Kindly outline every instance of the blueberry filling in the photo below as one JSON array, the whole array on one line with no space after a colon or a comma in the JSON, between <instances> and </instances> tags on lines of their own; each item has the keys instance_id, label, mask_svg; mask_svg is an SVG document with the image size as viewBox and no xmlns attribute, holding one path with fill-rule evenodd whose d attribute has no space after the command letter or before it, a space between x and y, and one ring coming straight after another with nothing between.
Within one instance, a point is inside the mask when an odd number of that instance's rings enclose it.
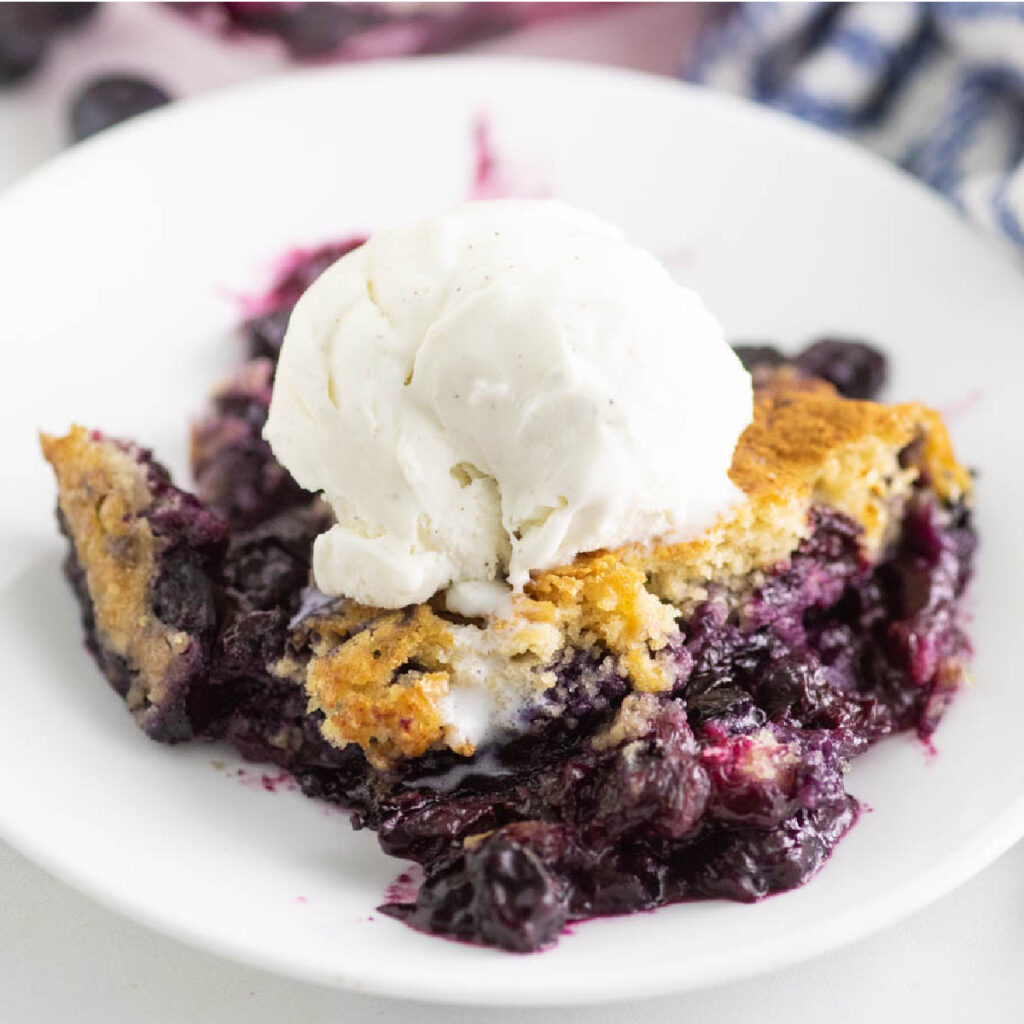
<instances>
[{"instance_id":1,"label":"blueberry filling","mask_svg":"<svg viewBox=\"0 0 1024 1024\"><path fill-rule=\"evenodd\" d=\"M0 87L18 83L31 76L42 63L52 43L63 33L75 28L95 13L98 3L7 2L0 5Z\"/></svg>"}]
</instances>

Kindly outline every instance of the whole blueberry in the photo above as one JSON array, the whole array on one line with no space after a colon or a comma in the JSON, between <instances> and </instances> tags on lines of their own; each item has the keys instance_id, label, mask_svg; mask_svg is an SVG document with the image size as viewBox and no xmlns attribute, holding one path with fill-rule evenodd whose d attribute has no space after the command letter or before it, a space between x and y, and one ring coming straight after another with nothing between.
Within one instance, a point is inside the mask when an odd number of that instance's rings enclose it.
<instances>
[{"instance_id":1,"label":"whole blueberry","mask_svg":"<svg viewBox=\"0 0 1024 1024\"><path fill-rule=\"evenodd\" d=\"M70 112L70 131L74 141L80 141L127 119L164 105L172 98L163 88L140 77L128 75L106 76L94 80L84 87L73 102Z\"/></svg>"},{"instance_id":2,"label":"whole blueberry","mask_svg":"<svg viewBox=\"0 0 1024 1024\"><path fill-rule=\"evenodd\" d=\"M568 887L558 873L557 864L565 842L560 826L534 822L520 822L501 828L467 851L465 858L465 873L473 895L471 906L480 938L487 943L514 951L526 952L541 948L555 940L566 923L568 908Z\"/></svg>"},{"instance_id":3,"label":"whole blueberry","mask_svg":"<svg viewBox=\"0 0 1024 1024\"><path fill-rule=\"evenodd\" d=\"M177 629L206 636L211 633L217 622L216 599L213 586L202 560L194 551L181 547L165 555L159 571L154 580L150 597L154 614L162 623Z\"/></svg>"},{"instance_id":4,"label":"whole blueberry","mask_svg":"<svg viewBox=\"0 0 1024 1024\"><path fill-rule=\"evenodd\" d=\"M362 236L350 236L339 241L326 244L314 249L298 252L285 271L275 284L272 295L274 308L293 306L314 281L334 263L344 255L363 244L367 240Z\"/></svg>"},{"instance_id":5,"label":"whole blueberry","mask_svg":"<svg viewBox=\"0 0 1024 1024\"><path fill-rule=\"evenodd\" d=\"M307 559L297 557L270 538L250 544L240 543L232 549L225 561L224 570L225 583L240 594L240 599L250 608L269 609L285 602L306 583L309 572L309 564Z\"/></svg>"},{"instance_id":6,"label":"whole blueberry","mask_svg":"<svg viewBox=\"0 0 1024 1024\"><path fill-rule=\"evenodd\" d=\"M257 678L267 671L267 667L281 656L287 629L288 615L280 608L269 610L252 611L239 614L233 621L217 638L217 662L220 673Z\"/></svg>"},{"instance_id":7,"label":"whole blueberry","mask_svg":"<svg viewBox=\"0 0 1024 1024\"><path fill-rule=\"evenodd\" d=\"M23 3L0 4L0 85L12 84L25 78L33 72L40 63L44 55L53 30L48 20L34 10L38 5Z\"/></svg>"},{"instance_id":8,"label":"whole blueberry","mask_svg":"<svg viewBox=\"0 0 1024 1024\"><path fill-rule=\"evenodd\" d=\"M378 17L373 5L344 3L311 2L291 5L282 5L275 28L291 55L298 59L314 59L327 56L339 48L349 35L377 21Z\"/></svg>"},{"instance_id":9,"label":"whole blueberry","mask_svg":"<svg viewBox=\"0 0 1024 1024\"><path fill-rule=\"evenodd\" d=\"M886 357L878 350L862 342L842 339L826 338L812 343L797 356L796 365L806 375L823 379L831 383L842 396L855 399L874 399L885 383L887 372Z\"/></svg>"},{"instance_id":10,"label":"whole blueberry","mask_svg":"<svg viewBox=\"0 0 1024 1024\"><path fill-rule=\"evenodd\" d=\"M732 899L741 902L753 902L771 893L789 890L803 883L821 867L833 847L856 817L856 802L845 794L840 800L827 803L813 810L802 810L772 829L713 829L695 853L691 882L694 892L703 897Z\"/></svg>"},{"instance_id":11,"label":"whole blueberry","mask_svg":"<svg viewBox=\"0 0 1024 1024\"><path fill-rule=\"evenodd\" d=\"M15 83L29 76L40 65L52 37L64 29L72 28L88 18L99 5L95 3L0 3L0 86Z\"/></svg>"},{"instance_id":12,"label":"whole blueberry","mask_svg":"<svg viewBox=\"0 0 1024 1024\"><path fill-rule=\"evenodd\" d=\"M730 686L721 686L704 691L687 700L687 711L692 726L700 726L709 721L727 720L731 731L745 731L758 728L764 724L765 716L763 710L754 706L753 701L749 693L742 688Z\"/></svg>"},{"instance_id":13,"label":"whole blueberry","mask_svg":"<svg viewBox=\"0 0 1024 1024\"><path fill-rule=\"evenodd\" d=\"M777 719L787 711L798 718L811 717L828 701L828 696L819 667L811 657L796 653L779 659L767 670L757 688L757 701L770 719Z\"/></svg>"},{"instance_id":14,"label":"whole blueberry","mask_svg":"<svg viewBox=\"0 0 1024 1024\"><path fill-rule=\"evenodd\" d=\"M292 307L286 306L252 318L245 322L243 329L247 339L250 357L277 359L287 328Z\"/></svg>"}]
</instances>

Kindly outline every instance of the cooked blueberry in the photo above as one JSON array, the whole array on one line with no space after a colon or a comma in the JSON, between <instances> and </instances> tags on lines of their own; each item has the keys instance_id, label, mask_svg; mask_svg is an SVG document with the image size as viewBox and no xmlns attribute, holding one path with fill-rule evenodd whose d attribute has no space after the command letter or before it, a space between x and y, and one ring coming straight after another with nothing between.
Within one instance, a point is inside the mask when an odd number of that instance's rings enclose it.
<instances>
[{"instance_id":1,"label":"cooked blueberry","mask_svg":"<svg viewBox=\"0 0 1024 1024\"><path fill-rule=\"evenodd\" d=\"M12 84L29 76L41 62L54 29L46 15L45 8L50 5L25 3L2 3L0 7L0 85Z\"/></svg>"},{"instance_id":2,"label":"cooked blueberry","mask_svg":"<svg viewBox=\"0 0 1024 1024\"><path fill-rule=\"evenodd\" d=\"M691 724L698 727L709 721L727 720L733 731L748 731L764 724L765 715L763 710L755 706L750 693L738 687L724 686L719 688L707 690L687 700L687 710Z\"/></svg>"},{"instance_id":3,"label":"cooked blueberry","mask_svg":"<svg viewBox=\"0 0 1024 1024\"><path fill-rule=\"evenodd\" d=\"M440 801L434 793L419 793L415 791L398 795L384 813L379 825L379 839L383 849L392 855L427 862L436 859L462 841L465 836L486 832L499 823L500 806L493 798L483 798L471 795Z\"/></svg>"},{"instance_id":4,"label":"cooked blueberry","mask_svg":"<svg viewBox=\"0 0 1024 1024\"><path fill-rule=\"evenodd\" d=\"M98 78L84 87L74 100L70 112L70 130L73 141L80 141L116 124L166 104L172 99L167 91L155 84L137 76L121 75Z\"/></svg>"},{"instance_id":5,"label":"cooked blueberry","mask_svg":"<svg viewBox=\"0 0 1024 1024\"><path fill-rule=\"evenodd\" d=\"M524 822L506 827L470 843L465 852L444 869L429 876L420 889L415 907L382 908L427 930L523 952L535 950L555 941L568 917L569 887L554 866L564 853L566 842L564 829L538 822Z\"/></svg>"},{"instance_id":6,"label":"cooked blueberry","mask_svg":"<svg viewBox=\"0 0 1024 1024\"><path fill-rule=\"evenodd\" d=\"M9 3L0 3L0 85L12 84L29 76L41 63L52 37L63 29L72 27L89 17L98 5L94 3Z\"/></svg>"},{"instance_id":7,"label":"cooked blueberry","mask_svg":"<svg viewBox=\"0 0 1024 1024\"><path fill-rule=\"evenodd\" d=\"M155 535L166 539L174 546L181 544L205 557L216 557L223 551L228 533L228 525L222 517L199 502L193 495L182 492L160 480L151 478L150 486L159 503L145 515Z\"/></svg>"},{"instance_id":8,"label":"cooked blueberry","mask_svg":"<svg viewBox=\"0 0 1024 1024\"><path fill-rule=\"evenodd\" d=\"M849 340L822 339L805 348L794 361L802 373L829 381L845 397L856 399L873 399L881 390L886 380L887 370L886 357L878 350L862 342Z\"/></svg>"},{"instance_id":9,"label":"cooked blueberry","mask_svg":"<svg viewBox=\"0 0 1024 1024\"><path fill-rule=\"evenodd\" d=\"M657 745L652 748L626 751L620 755L613 770L600 786L595 809L587 828L588 832L598 833L607 839L638 830L677 839L692 829L704 811L710 789L707 774L693 750L687 752L671 751Z\"/></svg>"},{"instance_id":10,"label":"cooked blueberry","mask_svg":"<svg viewBox=\"0 0 1024 1024\"><path fill-rule=\"evenodd\" d=\"M698 607L691 621L687 646L695 663L685 688L687 699L692 703L694 697L714 689L728 688L737 685L744 687L757 676L769 658L777 640L769 631L762 629L749 633L741 632L736 626L720 618L721 604L712 600Z\"/></svg>"},{"instance_id":11,"label":"cooked blueberry","mask_svg":"<svg viewBox=\"0 0 1024 1024\"><path fill-rule=\"evenodd\" d=\"M300 59L313 59L326 56L337 50L351 34L379 20L379 16L371 5L311 2L294 4L283 4L274 28L293 57Z\"/></svg>"},{"instance_id":12,"label":"cooked blueberry","mask_svg":"<svg viewBox=\"0 0 1024 1024\"><path fill-rule=\"evenodd\" d=\"M526 951L540 948L555 940L567 919L567 885L549 865L556 860L560 852L549 848L558 845L561 830L538 823L523 823L503 828L469 850L466 857L467 874L474 887L480 932L483 940L508 949Z\"/></svg>"},{"instance_id":13,"label":"cooked blueberry","mask_svg":"<svg viewBox=\"0 0 1024 1024\"><path fill-rule=\"evenodd\" d=\"M206 633L215 626L217 618L215 597L211 580L202 561L193 551L183 548L164 556L153 587L152 600L154 614L165 624L184 631Z\"/></svg>"},{"instance_id":14,"label":"cooked blueberry","mask_svg":"<svg viewBox=\"0 0 1024 1024\"><path fill-rule=\"evenodd\" d=\"M289 322L291 310L290 306L277 309L265 314L249 319L243 328L248 344L249 353L251 358L263 357L276 360L279 354Z\"/></svg>"},{"instance_id":15,"label":"cooked blueberry","mask_svg":"<svg viewBox=\"0 0 1024 1024\"><path fill-rule=\"evenodd\" d=\"M365 238L357 236L322 246L312 250L301 252L275 285L271 297L275 306L292 306L313 282L330 266L344 255L356 248L364 242Z\"/></svg>"},{"instance_id":16,"label":"cooked blueberry","mask_svg":"<svg viewBox=\"0 0 1024 1024\"><path fill-rule=\"evenodd\" d=\"M846 798L835 806L824 806L814 811L802 810L778 827L766 830L735 828L714 832L701 850L704 862L694 871L693 884L697 894L705 897L724 898L744 902L756 901L771 893L789 890L800 885L819 870L835 843L854 821L857 806L851 798Z\"/></svg>"},{"instance_id":17,"label":"cooked blueberry","mask_svg":"<svg viewBox=\"0 0 1024 1024\"><path fill-rule=\"evenodd\" d=\"M225 562L225 580L228 586L237 591L246 603L255 608L269 608L286 603L309 581L309 556L301 558L291 554L280 545L269 539L260 543L242 546L230 553Z\"/></svg>"},{"instance_id":18,"label":"cooked blueberry","mask_svg":"<svg viewBox=\"0 0 1024 1024\"><path fill-rule=\"evenodd\" d=\"M294 506L308 506L313 497L301 488L274 457L262 433L270 402L273 367L271 359L252 359L215 394L206 414L194 425L192 435L192 468L199 497L219 512L237 528L248 528Z\"/></svg>"},{"instance_id":19,"label":"cooked blueberry","mask_svg":"<svg viewBox=\"0 0 1024 1024\"><path fill-rule=\"evenodd\" d=\"M246 338L250 355L252 359L265 358L275 362L278 357L293 306L308 287L335 261L366 241L361 237L353 237L293 255L285 269L263 301L266 311L247 320L243 325L243 332ZM244 5L239 6L268 7L272 5Z\"/></svg>"},{"instance_id":20,"label":"cooked blueberry","mask_svg":"<svg viewBox=\"0 0 1024 1024\"><path fill-rule=\"evenodd\" d=\"M759 703L764 709L769 718L776 718L785 712L792 710L801 715L813 712L818 702L818 695L823 687L819 667L805 656L780 659L773 663L758 686L757 694Z\"/></svg>"},{"instance_id":21,"label":"cooked blueberry","mask_svg":"<svg viewBox=\"0 0 1024 1024\"><path fill-rule=\"evenodd\" d=\"M229 675L248 675L258 677L266 673L269 665L280 657L287 633L288 615L281 609L276 608L268 610L252 611L239 615L218 638L218 670Z\"/></svg>"}]
</instances>

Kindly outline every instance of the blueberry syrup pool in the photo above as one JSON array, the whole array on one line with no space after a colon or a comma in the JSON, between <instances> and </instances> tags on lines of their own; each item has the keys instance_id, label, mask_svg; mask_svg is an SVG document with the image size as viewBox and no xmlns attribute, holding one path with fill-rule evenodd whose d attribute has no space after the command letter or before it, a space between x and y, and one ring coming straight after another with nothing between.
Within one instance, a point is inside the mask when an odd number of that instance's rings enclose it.
<instances>
[{"instance_id":1,"label":"blueberry syrup pool","mask_svg":"<svg viewBox=\"0 0 1024 1024\"><path fill-rule=\"evenodd\" d=\"M160 619L194 638L189 674L168 684L160 701L133 710L154 739L225 741L248 759L287 770L305 794L351 810L354 827L373 829L384 852L414 862L419 883L393 886L381 911L418 929L524 953L550 945L570 922L705 898L750 902L800 885L818 871L860 812L844 781L850 762L883 737L909 729L928 740L951 700L971 651L959 611L976 545L968 508L939 506L922 482L907 500L898 537L875 563L864 560L857 522L823 505L813 508L810 532L789 561L764 572L741 598L712 590L683 620L681 640L671 649L674 686L664 694L635 694L600 650L576 651L560 659L550 699L565 709L558 717L538 713L523 733L464 758L447 751L405 761L389 772L373 769L356 746L339 749L325 742L302 688L267 671L286 649L291 625L307 597L311 544L328 522L321 505L286 475L261 438L277 355L291 306L314 277L356 240L298 255L244 327L251 359L214 397L193 430L196 498L177 490L148 454L135 448L155 497L147 516L161 548L150 600ZM871 398L885 379L885 359L858 342L824 340L789 359L770 346L742 346L739 353L756 377L785 363L799 374L827 378L845 395ZM83 573L72 552L65 569L81 603L88 645L119 692L129 694L128 673L102 650Z\"/></svg>"}]
</instances>

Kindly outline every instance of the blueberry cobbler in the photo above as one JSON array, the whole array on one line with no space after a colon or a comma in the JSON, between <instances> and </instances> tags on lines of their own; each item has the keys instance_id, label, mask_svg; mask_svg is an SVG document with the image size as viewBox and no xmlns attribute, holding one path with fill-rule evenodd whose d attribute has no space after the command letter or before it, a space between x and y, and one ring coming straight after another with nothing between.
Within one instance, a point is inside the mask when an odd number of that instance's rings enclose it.
<instances>
[{"instance_id":1,"label":"blueberry cobbler","mask_svg":"<svg viewBox=\"0 0 1024 1024\"><path fill-rule=\"evenodd\" d=\"M940 416L920 404L876 405L886 365L871 347L822 340L791 359L764 345L729 349L700 300L604 223L555 203L475 203L440 218L299 256L246 327L251 359L217 390L193 429L193 492L180 489L145 447L80 427L41 442L59 483L58 523L69 544L64 570L80 604L87 647L142 729L158 742L217 741L290 772L307 795L349 808L354 827L374 829L385 852L421 864L424 878L414 901L382 908L417 929L524 952L552 944L569 921L699 899L757 900L806 882L857 818L858 804L844 784L850 762L880 738L910 729L927 740L966 676L969 651L960 608L974 552L969 475L956 460Z\"/></svg>"}]
</instances>

